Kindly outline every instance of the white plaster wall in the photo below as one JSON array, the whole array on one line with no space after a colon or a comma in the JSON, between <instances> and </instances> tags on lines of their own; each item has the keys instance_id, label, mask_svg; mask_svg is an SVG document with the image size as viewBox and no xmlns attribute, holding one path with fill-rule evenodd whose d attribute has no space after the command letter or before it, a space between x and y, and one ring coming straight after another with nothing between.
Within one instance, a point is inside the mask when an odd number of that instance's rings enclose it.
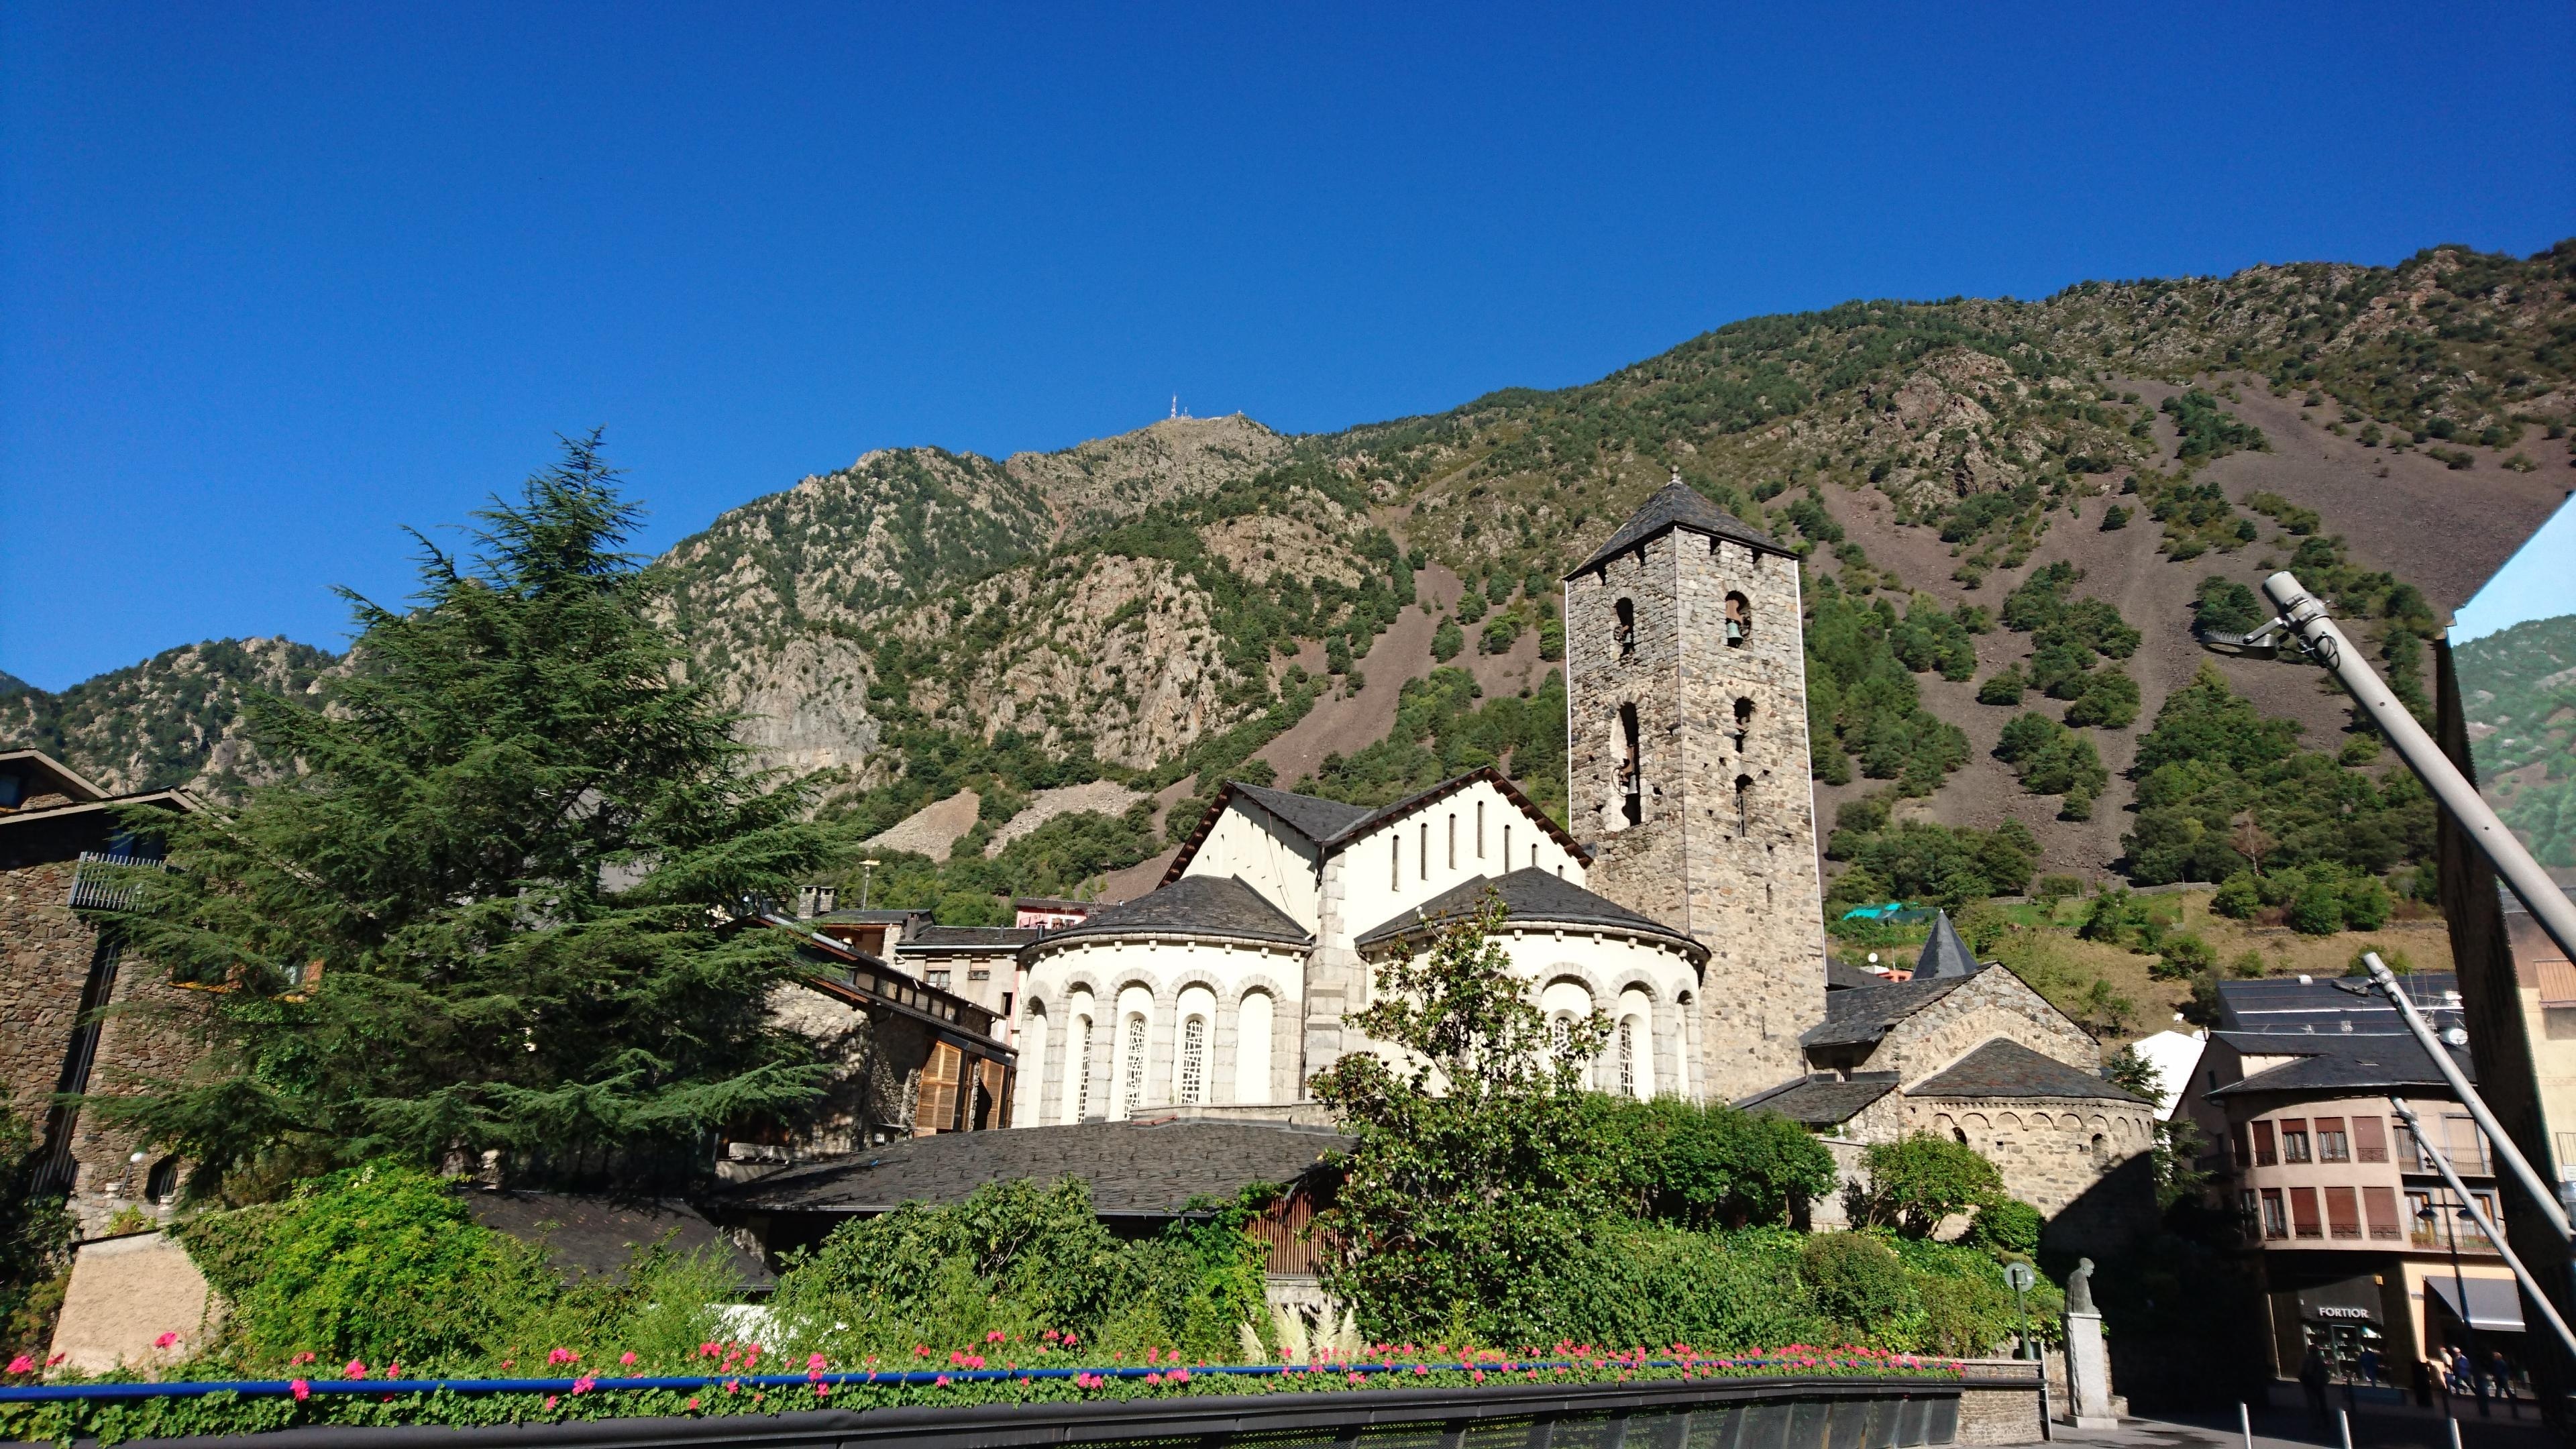
<instances>
[{"instance_id":1,"label":"white plaster wall","mask_svg":"<svg viewBox=\"0 0 2576 1449\"><path fill-rule=\"evenodd\" d=\"M1683 948L1617 932L1535 927L1522 931L1506 930L1494 940L1546 1014L1584 1014L1598 1007L1611 1015L1614 1032L1590 1069L1591 1084L1603 1090L1617 1090L1616 1025L1622 1015L1635 1014L1647 1023L1647 1040L1639 1042L1640 1095L1695 1095L1699 1086L1684 1076L1681 1064L1688 1060L1691 1019L1683 1005L1699 991L1698 972ZM1354 1043L1394 1060L1398 1054L1387 1044L1358 1039Z\"/></svg>"},{"instance_id":2,"label":"white plaster wall","mask_svg":"<svg viewBox=\"0 0 2576 1449\"><path fill-rule=\"evenodd\" d=\"M1181 1020L1194 1010L1210 1017L1204 1100L1206 1105L1296 1100L1301 1094L1294 1063L1306 952L1300 948L1145 936L1079 939L1035 949L1026 980L1027 1012L1048 1019L1049 1054L1057 1060L1043 1073L1049 1083L1035 1113L1014 1118L1028 1125L1065 1122L1078 1093L1073 1071L1072 1019L1085 1012L1093 1018L1091 1116L1123 1116L1128 1016L1141 1013L1147 1021L1144 1085L1138 1112L1177 1104ZM1242 1004L1249 993L1266 999L1252 1014L1264 1036L1246 1060L1242 1042ZM1256 1073L1257 1093L1247 1095L1246 1066Z\"/></svg>"},{"instance_id":3,"label":"white plaster wall","mask_svg":"<svg viewBox=\"0 0 2576 1449\"><path fill-rule=\"evenodd\" d=\"M1337 930L1318 933L1324 945L1347 947L1349 940L1478 876L1495 877L1535 864L1579 886L1585 883L1584 866L1533 816L1488 782L1480 780L1447 797L1382 826L1342 848L1326 865L1327 875L1339 877ZM1478 856L1475 823L1478 804L1483 804L1486 824L1483 856ZM1512 860L1503 857L1503 827L1510 823ZM1453 861L1449 843L1453 818L1458 842ZM1427 871L1421 856L1426 838L1431 848Z\"/></svg>"},{"instance_id":4,"label":"white plaster wall","mask_svg":"<svg viewBox=\"0 0 2576 1449\"><path fill-rule=\"evenodd\" d=\"M1310 932L1318 930L1321 918L1316 848L1251 801L1238 795L1231 800L1181 874L1185 876L1238 877Z\"/></svg>"}]
</instances>

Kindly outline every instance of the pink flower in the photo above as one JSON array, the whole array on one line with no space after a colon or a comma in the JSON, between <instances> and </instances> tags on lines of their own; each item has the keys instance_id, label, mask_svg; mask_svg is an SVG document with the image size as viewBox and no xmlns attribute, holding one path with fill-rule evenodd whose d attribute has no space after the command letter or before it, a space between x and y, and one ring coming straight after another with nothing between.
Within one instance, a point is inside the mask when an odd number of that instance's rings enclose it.
<instances>
[{"instance_id":1,"label":"pink flower","mask_svg":"<svg viewBox=\"0 0 2576 1449\"><path fill-rule=\"evenodd\" d=\"M832 1391L832 1385L818 1382L815 1386L815 1392L818 1397L828 1397Z\"/></svg>"},{"instance_id":2,"label":"pink flower","mask_svg":"<svg viewBox=\"0 0 2576 1449\"><path fill-rule=\"evenodd\" d=\"M810 1371L820 1371L826 1366L827 1360L825 1355L818 1352L810 1355L807 1366Z\"/></svg>"},{"instance_id":3,"label":"pink flower","mask_svg":"<svg viewBox=\"0 0 2576 1449\"><path fill-rule=\"evenodd\" d=\"M157 1348L169 1348L178 1341L179 1335L175 1332L165 1332L156 1337L153 1344Z\"/></svg>"},{"instance_id":4,"label":"pink flower","mask_svg":"<svg viewBox=\"0 0 2576 1449\"><path fill-rule=\"evenodd\" d=\"M572 1393L577 1394L585 1393L595 1386L595 1380L588 1376L582 1376L575 1379L572 1386Z\"/></svg>"},{"instance_id":5,"label":"pink flower","mask_svg":"<svg viewBox=\"0 0 2576 1449\"><path fill-rule=\"evenodd\" d=\"M1169 1381L1184 1383L1189 1382L1191 1375L1189 1369L1182 1368L1172 1371L1167 1377Z\"/></svg>"},{"instance_id":6,"label":"pink flower","mask_svg":"<svg viewBox=\"0 0 2576 1449\"><path fill-rule=\"evenodd\" d=\"M1413 1372L1418 1376L1425 1376L1429 1373L1427 1366L1417 1363L1414 1367Z\"/></svg>"},{"instance_id":7,"label":"pink flower","mask_svg":"<svg viewBox=\"0 0 2576 1449\"><path fill-rule=\"evenodd\" d=\"M941 1374L935 1380L936 1386L945 1387L949 1386L951 1382L949 1376L945 1374Z\"/></svg>"},{"instance_id":8,"label":"pink flower","mask_svg":"<svg viewBox=\"0 0 2576 1449\"><path fill-rule=\"evenodd\" d=\"M631 1351L622 1353L619 1361L621 1365L631 1367L637 1362L637 1355Z\"/></svg>"},{"instance_id":9,"label":"pink flower","mask_svg":"<svg viewBox=\"0 0 2576 1449\"><path fill-rule=\"evenodd\" d=\"M991 1330L987 1334L984 1340L988 1343L993 1343L1006 1341L1006 1334L1000 1330Z\"/></svg>"},{"instance_id":10,"label":"pink flower","mask_svg":"<svg viewBox=\"0 0 2576 1449\"><path fill-rule=\"evenodd\" d=\"M363 1379L367 1377L368 1371L367 1366L361 1361L353 1359L344 1367L344 1376L351 1379Z\"/></svg>"},{"instance_id":11,"label":"pink flower","mask_svg":"<svg viewBox=\"0 0 2576 1449\"><path fill-rule=\"evenodd\" d=\"M544 1407L549 1410L553 1409L557 1406L558 1400L557 1396L549 1395L544 1401Z\"/></svg>"},{"instance_id":12,"label":"pink flower","mask_svg":"<svg viewBox=\"0 0 2576 1449\"><path fill-rule=\"evenodd\" d=\"M694 1411L700 1409L700 1401L697 1397L693 1396L687 1400L685 1408Z\"/></svg>"},{"instance_id":13,"label":"pink flower","mask_svg":"<svg viewBox=\"0 0 2576 1449\"><path fill-rule=\"evenodd\" d=\"M12 1360L6 1371L11 1374L28 1374L36 1371L36 1365L28 1355L21 1353Z\"/></svg>"},{"instance_id":14,"label":"pink flower","mask_svg":"<svg viewBox=\"0 0 2576 1449\"><path fill-rule=\"evenodd\" d=\"M1155 1372L1149 1372L1145 1377L1144 1381L1150 1385L1158 1385L1163 1381L1161 1373Z\"/></svg>"},{"instance_id":15,"label":"pink flower","mask_svg":"<svg viewBox=\"0 0 2576 1449\"><path fill-rule=\"evenodd\" d=\"M308 1382L304 1379L298 1378L290 1382L290 1392L296 1401L301 1402L309 1398L310 1390Z\"/></svg>"}]
</instances>

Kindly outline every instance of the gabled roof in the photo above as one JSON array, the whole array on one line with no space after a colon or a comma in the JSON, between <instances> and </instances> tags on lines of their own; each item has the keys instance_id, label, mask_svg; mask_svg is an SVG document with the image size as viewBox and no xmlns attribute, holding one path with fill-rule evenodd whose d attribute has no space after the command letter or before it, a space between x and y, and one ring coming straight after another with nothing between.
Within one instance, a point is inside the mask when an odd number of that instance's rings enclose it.
<instances>
[{"instance_id":1,"label":"gabled roof","mask_svg":"<svg viewBox=\"0 0 2576 1449\"><path fill-rule=\"evenodd\" d=\"M1385 824L1423 808L1476 782L1489 783L1570 854L1588 863L1592 853L1531 802L1497 767L1483 766L1375 810L1237 781L1226 782L1166 871L1164 885L1178 881L1223 812L1238 798L1249 800L1276 817L1318 848L1319 857L1330 857Z\"/></svg>"},{"instance_id":2,"label":"gabled roof","mask_svg":"<svg viewBox=\"0 0 2576 1449\"><path fill-rule=\"evenodd\" d=\"M1610 928L1658 937L1690 948L1696 955L1704 956L1707 949L1683 933L1540 869L1525 867L1496 878L1479 875L1358 935L1353 944L1361 950L1409 936L1432 934L1451 921L1474 914L1489 893L1501 897L1509 921L1520 924Z\"/></svg>"},{"instance_id":3,"label":"gabled roof","mask_svg":"<svg viewBox=\"0 0 2576 1449\"><path fill-rule=\"evenodd\" d=\"M0 773L15 775L27 780L30 787L24 793L29 796L52 793L65 795L69 803L87 803L108 799L109 792L41 750L27 748L0 751Z\"/></svg>"},{"instance_id":4,"label":"gabled roof","mask_svg":"<svg viewBox=\"0 0 2576 1449\"><path fill-rule=\"evenodd\" d=\"M1735 1103L1739 1109L1752 1112L1770 1112L1810 1127L1838 1126L1896 1089L1896 1073L1870 1073L1843 1080L1830 1074L1818 1074L1773 1088Z\"/></svg>"},{"instance_id":5,"label":"gabled roof","mask_svg":"<svg viewBox=\"0 0 2576 1449\"><path fill-rule=\"evenodd\" d=\"M1828 958L1826 972L1826 987L1829 992L1871 987L1888 983L1884 977L1849 965L1837 958Z\"/></svg>"},{"instance_id":6,"label":"gabled roof","mask_svg":"<svg viewBox=\"0 0 2576 1449\"><path fill-rule=\"evenodd\" d=\"M1937 912L1932 930L1913 970L1913 979L1957 979L1974 975L1979 966L1945 911Z\"/></svg>"},{"instance_id":7,"label":"gabled roof","mask_svg":"<svg viewBox=\"0 0 2576 1449\"><path fill-rule=\"evenodd\" d=\"M1003 927L949 927L932 925L907 933L896 947L896 955L907 955L919 951L973 951L989 953L1014 951L1038 939L1044 933L1035 928Z\"/></svg>"},{"instance_id":8,"label":"gabled roof","mask_svg":"<svg viewBox=\"0 0 2576 1449\"><path fill-rule=\"evenodd\" d=\"M549 1265L566 1278L602 1277L623 1281L637 1250L665 1243L675 1254L702 1254L723 1266L744 1288L774 1288L776 1277L757 1256L745 1252L695 1209L682 1202L616 1202L594 1197L511 1190L465 1192L461 1198L477 1224L546 1250Z\"/></svg>"},{"instance_id":9,"label":"gabled roof","mask_svg":"<svg viewBox=\"0 0 2576 1449\"><path fill-rule=\"evenodd\" d=\"M1827 1019L1801 1036L1803 1047L1875 1043L1905 1018L1941 1000L1969 977L1884 983L1830 991L1826 995Z\"/></svg>"},{"instance_id":10,"label":"gabled roof","mask_svg":"<svg viewBox=\"0 0 2576 1449\"><path fill-rule=\"evenodd\" d=\"M1238 877L1193 876L1174 881L1135 899L1100 911L1081 923L1032 937L1043 947L1075 939L1138 934L1182 934L1310 946L1313 938L1302 926Z\"/></svg>"},{"instance_id":11,"label":"gabled roof","mask_svg":"<svg viewBox=\"0 0 2576 1449\"><path fill-rule=\"evenodd\" d=\"M1718 508L1676 474L1672 480L1650 497L1597 551L1565 576L1569 579L1593 569L1677 526L1708 536L1727 539L1785 555L1789 551L1767 535Z\"/></svg>"},{"instance_id":12,"label":"gabled roof","mask_svg":"<svg viewBox=\"0 0 2576 1449\"><path fill-rule=\"evenodd\" d=\"M2285 1056L2296 1058L2208 1092L2212 1098L2274 1092L2375 1091L2399 1087L2449 1089L2446 1081L2427 1053L2411 1034L2363 1032L2229 1032L2214 1033L2212 1038L2247 1056ZM2453 1051L2454 1060L2473 1083L2477 1075L2466 1051Z\"/></svg>"},{"instance_id":13,"label":"gabled roof","mask_svg":"<svg viewBox=\"0 0 2576 1449\"><path fill-rule=\"evenodd\" d=\"M1104 1216L1168 1217L1182 1213L1194 1197L1232 1198L1256 1182L1288 1184L1314 1168L1323 1156L1349 1148L1354 1140L1332 1132L1280 1123L1161 1118L1135 1122L1093 1123L955 1133L903 1140L857 1154L788 1169L723 1195L734 1206L770 1211L879 1212L907 1202L955 1204L986 1183L1027 1179L1048 1183L1071 1175L1088 1181L1095 1211Z\"/></svg>"},{"instance_id":14,"label":"gabled roof","mask_svg":"<svg viewBox=\"0 0 2576 1449\"><path fill-rule=\"evenodd\" d=\"M1998 1037L1983 1043L1946 1069L1906 1090L1909 1097L1977 1098L2025 1098L2116 1101L2126 1103L2154 1105L2099 1077L2012 1041Z\"/></svg>"},{"instance_id":15,"label":"gabled roof","mask_svg":"<svg viewBox=\"0 0 2576 1449\"><path fill-rule=\"evenodd\" d=\"M1227 789L1260 805L1311 842L1321 844L1335 838L1343 829L1372 815L1370 808L1247 783L1228 781Z\"/></svg>"}]
</instances>

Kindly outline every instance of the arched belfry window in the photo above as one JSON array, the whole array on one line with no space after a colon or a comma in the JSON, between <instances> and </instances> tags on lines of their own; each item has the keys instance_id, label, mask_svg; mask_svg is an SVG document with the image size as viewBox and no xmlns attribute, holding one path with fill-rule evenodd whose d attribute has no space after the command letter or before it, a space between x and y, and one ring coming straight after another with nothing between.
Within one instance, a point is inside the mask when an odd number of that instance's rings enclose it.
<instances>
[{"instance_id":1,"label":"arched belfry window","mask_svg":"<svg viewBox=\"0 0 2576 1449\"><path fill-rule=\"evenodd\" d=\"M1623 744L1619 780L1622 802L1622 815L1626 825L1635 826L1642 822L1642 778L1640 724L1636 704L1628 703L1620 705L1619 715Z\"/></svg>"},{"instance_id":2,"label":"arched belfry window","mask_svg":"<svg viewBox=\"0 0 2576 1449\"><path fill-rule=\"evenodd\" d=\"M1734 741L1740 755L1746 750L1750 724L1755 711L1754 701L1747 697L1739 697L1734 703L1733 709L1735 724Z\"/></svg>"},{"instance_id":3,"label":"arched belfry window","mask_svg":"<svg viewBox=\"0 0 2576 1449\"><path fill-rule=\"evenodd\" d=\"M1724 626L1726 644L1730 647L1742 647L1749 637L1751 629L1750 606L1749 599L1740 592L1731 592L1726 596Z\"/></svg>"},{"instance_id":4,"label":"arched belfry window","mask_svg":"<svg viewBox=\"0 0 2576 1449\"><path fill-rule=\"evenodd\" d=\"M1615 602L1616 623L1614 630L1614 639L1620 659L1632 657L1635 650L1635 612L1633 600L1622 597Z\"/></svg>"},{"instance_id":5,"label":"arched belfry window","mask_svg":"<svg viewBox=\"0 0 2576 1449\"><path fill-rule=\"evenodd\" d=\"M1734 790L1739 834L1749 833L1749 797L1753 782L1749 775L1739 775L1734 781Z\"/></svg>"}]
</instances>

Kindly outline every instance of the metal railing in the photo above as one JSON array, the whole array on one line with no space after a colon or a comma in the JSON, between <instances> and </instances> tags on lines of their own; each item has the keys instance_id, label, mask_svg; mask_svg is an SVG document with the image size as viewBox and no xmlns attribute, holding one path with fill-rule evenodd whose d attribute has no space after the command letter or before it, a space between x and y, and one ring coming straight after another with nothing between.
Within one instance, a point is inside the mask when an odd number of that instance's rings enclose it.
<instances>
[{"instance_id":1,"label":"metal railing","mask_svg":"<svg viewBox=\"0 0 2576 1449\"><path fill-rule=\"evenodd\" d=\"M133 873L142 870L167 870L166 862L161 857L115 852L83 851L76 864L67 903L72 908L116 912L131 911L138 887Z\"/></svg>"}]
</instances>

